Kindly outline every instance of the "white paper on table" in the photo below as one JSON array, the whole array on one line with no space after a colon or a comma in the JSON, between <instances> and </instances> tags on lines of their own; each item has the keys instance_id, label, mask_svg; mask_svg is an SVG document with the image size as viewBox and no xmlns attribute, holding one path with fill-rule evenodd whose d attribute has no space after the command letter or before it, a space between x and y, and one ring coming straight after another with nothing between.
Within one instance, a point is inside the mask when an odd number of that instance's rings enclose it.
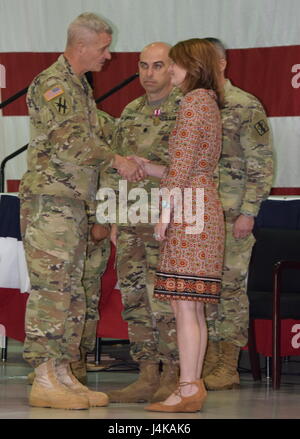
<instances>
[{"instance_id":1,"label":"white paper on table","mask_svg":"<svg viewBox=\"0 0 300 439\"><path fill-rule=\"evenodd\" d=\"M15 238L5 237L0 237L0 288L7 288L20 289L21 293L28 292L29 288L29 279L25 257L23 243Z\"/></svg>"}]
</instances>

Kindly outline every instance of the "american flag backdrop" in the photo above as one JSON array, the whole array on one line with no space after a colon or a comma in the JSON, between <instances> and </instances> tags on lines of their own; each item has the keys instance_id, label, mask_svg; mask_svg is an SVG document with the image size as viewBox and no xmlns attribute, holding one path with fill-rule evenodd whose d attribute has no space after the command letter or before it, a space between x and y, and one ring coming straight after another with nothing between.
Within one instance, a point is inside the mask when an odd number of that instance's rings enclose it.
<instances>
[{"instance_id":1,"label":"american flag backdrop","mask_svg":"<svg viewBox=\"0 0 300 439\"><path fill-rule=\"evenodd\" d=\"M111 23L114 30L114 38L112 48L113 56L102 72L94 75L95 98L100 96L137 71L138 54L142 47L153 41L163 41L173 44L180 40L196 37L216 37L221 39L228 49L228 64L227 75L234 84L252 93L260 99L268 114L273 133L276 159L276 174L273 186L273 194L300 194L300 9L300 2L296 0L209 0L33 0L0 0L0 89L2 101L27 86L38 73L54 62L65 46L67 25L82 12L89 11L99 13ZM0 160L27 143L29 138L28 116L24 96L2 110L0 118ZM101 108L117 117L127 103L143 92L136 78L128 86L101 103ZM6 168L6 179L19 179L26 170L26 152L9 162Z\"/></svg>"}]
</instances>

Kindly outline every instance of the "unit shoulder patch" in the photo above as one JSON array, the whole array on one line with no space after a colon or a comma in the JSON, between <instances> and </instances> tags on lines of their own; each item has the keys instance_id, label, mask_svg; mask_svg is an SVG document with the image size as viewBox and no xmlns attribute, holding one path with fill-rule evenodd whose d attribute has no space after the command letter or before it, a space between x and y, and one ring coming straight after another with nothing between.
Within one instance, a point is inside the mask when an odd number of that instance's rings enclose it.
<instances>
[{"instance_id":1,"label":"unit shoulder patch","mask_svg":"<svg viewBox=\"0 0 300 439\"><path fill-rule=\"evenodd\" d=\"M71 106L70 104L64 96L59 96L59 97L52 101L51 103L53 104L56 111L57 112L62 115L67 115L69 112L71 108Z\"/></svg>"},{"instance_id":2,"label":"unit shoulder patch","mask_svg":"<svg viewBox=\"0 0 300 439\"><path fill-rule=\"evenodd\" d=\"M254 125L255 128L259 135L262 136L269 131L269 128L266 122L262 119Z\"/></svg>"}]
</instances>

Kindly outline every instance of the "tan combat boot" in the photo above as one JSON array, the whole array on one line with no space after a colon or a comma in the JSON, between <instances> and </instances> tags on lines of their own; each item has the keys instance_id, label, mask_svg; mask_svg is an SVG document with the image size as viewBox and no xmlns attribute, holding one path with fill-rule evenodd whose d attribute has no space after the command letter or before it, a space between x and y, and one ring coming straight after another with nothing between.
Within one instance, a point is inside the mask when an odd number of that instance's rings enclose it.
<instances>
[{"instance_id":1,"label":"tan combat boot","mask_svg":"<svg viewBox=\"0 0 300 439\"><path fill-rule=\"evenodd\" d=\"M87 380L87 376L86 359L87 351L82 348L80 348L80 355L81 355L79 360L74 362L71 362L70 365L72 373L82 384L86 384ZM28 384L32 385L35 377L35 373L34 371L29 373L27 377L28 383Z\"/></svg>"},{"instance_id":2,"label":"tan combat boot","mask_svg":"<svg viewBox=\"0 0 300 439\"><path fill-rule=\"evenodd\" d=\"M239 386L240 382L238 371L237 371L240 348L232 343L224 341L220 341L220 355L218 364L211 374L205 377L204 380L207 390L219 390L232 389Z\"/></svg>"},{"instance_id":3,"label":"tan combat boot","mask_svg":"<svg viewBox=\"0 0 300 439\"><path fill-rule=\"evenodd\" d=\"M55 367L55 360L51 359L37 367L35 370L35 378L31 390L29 398L29 405L36 407L46 407L60 409L89 409L89 402L87 396L83 394L76 393L59 381L56 374Z\"/></svg>"},{"instance_id":4,"label":"tan combat boot","mask_svg":"<svg viewBox=\"0 0 300 439\"><path fill-rule=\"evenodd\" d=\"M27 375L27 378L28 384L32 385L35 378L35 372L33 371L31 372Z\"/></svg>"},{"instance_id":5,"label":"tan combat boot","mask_svg":"<svg viewBox=\"0 0 300 439\"><path fill-rule=\"evenodd\" d=\"M156 363L147 362L143 362L139 364L140 368L139 378L136 381L124 388L119 390L114 390L108 393L109 398L111 402L130 403L143 402L148 402L152 397L157 390L159 386L160 375L159 374L159 365Z\"/></svg>"},{"instance_id":6,"label":"tan combat boot","mask_svg":"<svg viewBox=\"0 0 300 439\"><path fill-rule=\"evenodd\" d=\"M72 373L77 379L80 383L85 385L87 382L87 372L86 361L87 351L81 347L80 348L80 358L78 361L72 362L70 364L71 369Z\"/></svg>"},{"instance_id":7,"label":"tan combat boot","mask_svg":"<svg viewBox=\"0 0 300 439\"><path fill-rule=\"evenodd\" d=\"M209 340L208 343L206 353L204 360L202 375L203 379L204 378L212 373L213 371L217 366L219 361L220 351L220 342L218 341Z\"/></svg>"},{"instance_id":8,"label":"tan combat boot","mask_svg":"<svg viewBox=\"0 0 300 439\"><path fill-rule=\"evenodd\" d=\"M62 362L56 366L56 371L58 380L73 391L79 394L81 394L87 397L89 402L89 407L100 407L107 406L109 402L108 396L104 393L90 390L85 386L80 383L72 373L69 363L65 362Z\"/></svg>"},{"instance_id":9,"label":"tan combat boot","mask_svg":"<svg viewBox=\"0 0 300 439\"><path fill-rule=\"evenodd\" d=\"M158 402L163 401L175 391L178 386L179 374L179 369L178 365L169 363L164 363L162 372L160 376L159 387L151 399L151 402Z\"/></svg>"}]
</instances>

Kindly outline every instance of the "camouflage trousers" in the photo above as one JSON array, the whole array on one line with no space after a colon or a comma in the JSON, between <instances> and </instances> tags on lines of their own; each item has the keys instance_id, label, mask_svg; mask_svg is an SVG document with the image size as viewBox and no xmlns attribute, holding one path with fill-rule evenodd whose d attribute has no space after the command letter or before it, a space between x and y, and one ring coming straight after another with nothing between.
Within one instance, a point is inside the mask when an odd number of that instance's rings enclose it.
<instances>
[{"instance_id":1,"label":"camouflage trousers","mask_svg":"<svg viewBox=\"0 0 300 439\"><path fill-rule=\"evenodd\" d=\"M87 298L83 285L84 270L87 247L93 248L88 240L89 234L87 207L85 202L78 200L49 196L36 196L21 198L21 228L26 258L31 284L31 289L27 305L25 320L26 337L24 345L24 357L34 368L51 358L71 361L79 360L79 350L87 315L97 319L98 302L95 295L96 281L90 289L91 299ZM90 266L86 264L86 283L90 278L94 263ZM93 340L96 340L94 331Z\"/></svg>"},{"instance_id":2,"label":"camouflage trousers","mask_svg":"<svg viewBox=\"0 0 300 439\"><path fill-rule=\"evenodd\" d=\"M95 347L96 333L99 317L99 313L98 309L101 290L101 277L104 272L105 271L110 252L110 241L106 239L98 243L88 242L87 255L85 262L83 278L82 280L86 296L86 317L80 346L87 352L92 352Z\"/></svg>"},{"instance_id":3,"label":"camouflage trousers","mask_svg":"<svg viewBox=\"0 0 300 439\"><path fill-rule=\"evenodd\" d=\"M131 227L119 227L117 245L117 266L118 280L124 308L123 317L128 324L131 357L138 362L145 361L160 362L178 362L178 356L175 317L169 303L157 300L153 297L154 279L159 257L159 243L153 239L153 226L140 226Z\"/></svg>"},{"instance_id":4,"label":"camouflage trousers","mask_svg":"<svg viewBox=\"0 0 300 439\"><path fill-rule=\"evenodd\" d=\"M88 223L88 235L86 257L84 263L84 269L82 281L86 297L86 316L80 345L85 351L90 352L94 351L96 337L96 333L99 316L98 308L99 304L101 285L101 277L106 268L110 253L110 239L105 239L99 242L95 242L91 240L91 229L96 221L95 213L96 203L86 202L86 208Z\"/></svg>"},{"instance_id":5,"label":"camouflage trousers","mask_svg":"<svg viewBox=\"0 0 300 439\"><path fill-rule=\"evenodd\" d=\"M249 305L246 289L247 272L252 250L255 240L252 234L245 238L237 239L233 237L233 223L226 223L225 249L221 296L219 305L206 304L206 315L208 328L209 338L216 341L221 340L227 341L241 347L245 346L248 341Z\"/></svg>"}]
</instances>

